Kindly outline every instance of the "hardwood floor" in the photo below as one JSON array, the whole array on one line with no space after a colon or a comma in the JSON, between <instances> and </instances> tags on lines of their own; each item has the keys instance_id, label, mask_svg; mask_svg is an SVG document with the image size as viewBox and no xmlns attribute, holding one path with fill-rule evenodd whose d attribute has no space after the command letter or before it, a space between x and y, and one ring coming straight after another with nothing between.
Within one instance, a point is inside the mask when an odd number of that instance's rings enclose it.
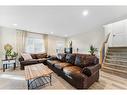
<instances>
[{"instance_id":1,"label":"hardwood floor","mask_svg":"<svg viewBox=\"0 0 127 95\"><path fill-rule=\"evenodd\" d=\"M0 71L0 89L27 89L27 84L25 80L25 78L24 71L19 70L19 68L16 68L16 70L10 70L12 69L5 70L7 71L3 73L1 69ZM114 89L127 89L127 79L125 78L120 77L113 75L112 74L101 71L100 72L100 77L99 81L94 83L89 89L96 90L94 89L100 90L105 89L109 90ZM75 88L70 85L70 84L60 77L58 76L54 73L53 75L52 82L52 86L48 85L45 86L40 89L53 89L57 90L61 89L68 90L70 89L75 90Z\"/></svg>"},{"instance_id":2,"label":"hardwood floor","mask_svg":"<svg viewBox=\"0 0 127 95\"><path fill-rule=\"evenodd\" d=\"M99 82L94 83L90 88L91 89L108 89L106 90L115 89L127 89L127 78L123 78L109 73L103 72L105 71L100 71L100 77Z\"/></svg>"}]
</instances>

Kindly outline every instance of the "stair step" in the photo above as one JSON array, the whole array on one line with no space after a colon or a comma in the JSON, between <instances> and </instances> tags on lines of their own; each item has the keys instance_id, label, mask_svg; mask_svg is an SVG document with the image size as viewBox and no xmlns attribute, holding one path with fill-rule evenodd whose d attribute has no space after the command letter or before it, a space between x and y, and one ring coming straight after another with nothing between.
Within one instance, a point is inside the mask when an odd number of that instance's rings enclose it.
<instances>
[{"instance_id":1,"label":"stair step","mask_svg":"<svg viewBox=\"0 0 127 95\"><path fill-rule=\"evenodd\" d=\"M127 49L127 47L107 47L110 49Z\"/></svg>"},{"instance_id":2,"label":"stair step","mask_svg":"<svg viewBox=\"0 0 127 95\"><path fill-rule=\"evenodd\" d=\"M116 69L121 70L127 71L127 66L126 65L122 65L110 63L104 63L104 66Z\"/></svg>"},{"instance_id":3,"label":"stair step","mask_svg":"<svg viewBox=\"0 0 127 95\"><path fill-rule=\"evenodd\" d=\"M127 55L127 52L115 52L111 51L113 52L107 52L107 54L114 54L125 55L123 54Z\"/></svg>"},{"instance_id":4,"label":"stair step","mask_svg":"<svg viewBox=\"0 0 127 95\"><path fill-rule=\"evenodd\" d=\"M111 63L116 64L123 65L127 66L127 62L119 61L117 61L113 60L115 61L111 60L107 60L106 58L105 62L107 63Z\"/></svg>"},{"instance_id":5,"label":"stair step","mask_svg":"<svg viewBox=\"0 0 127 95\"><path fill-rule=\"evenodd\" d=\"M125 78L127 78L127 71L121 70L116 69L104 66L102 69L102 71L112 74Z\"/></svg>"},{"instance_id":6,"label":"stair step","mask_svg":"<svg viewBox=\"0 0 127 95\"><path fill-rule=\"evenodd\" d=\"M127 60L123 60L113 59L115 60L111 59L106 59L106 61L114 62L127 63Z\"/></svg>"},{"instance_id":7,"label":"stair step","mask_svg":"<svg viewBox=\"0 0 127 95\"><path fill-rule=\"evenodd\" d=\"M107 55L106 58L111 59L112 58L123 59L127 59L127 57L126 56L122 56L112 55Z\"/></svg>"}]
</instances>

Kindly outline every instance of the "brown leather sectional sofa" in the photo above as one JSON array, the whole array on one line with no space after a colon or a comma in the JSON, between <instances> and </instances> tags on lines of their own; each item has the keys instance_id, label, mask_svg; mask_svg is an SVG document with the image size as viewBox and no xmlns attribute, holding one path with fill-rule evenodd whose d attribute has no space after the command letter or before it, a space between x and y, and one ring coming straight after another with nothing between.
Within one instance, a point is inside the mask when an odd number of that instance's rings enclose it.
<instances>
[{"instance_id":1,"label":"brown leather sectional sofa","mask_svg":"<svg viewBox=\"0 0 127 95\"><path fill-rule=\"evenodd\" d=\"M44 53L40 54L31 54L31 57L34 59L24 60L25 59L21 56L19 59L20 63L20 69L23 70L24 70L24 66L36 64L41 63L46 64L47 57L47 53Z\"/></svg>"},{"instance_id":2,"label":"brown leather sectional sofa","mask_svg":"<svg viewBox=\"0 0 127 95\"><path fill-rule=\"evenodd\" d=\"M95 56L84 54L58 54L57 57L51 57L51 58L47 60L47 66L53 70L53 71L63 78L73 86L78 89L86 89L90 87L94 82L98 81L99 77L99 72L100 66L98 58Z\"/></svg>"}]
</instances>

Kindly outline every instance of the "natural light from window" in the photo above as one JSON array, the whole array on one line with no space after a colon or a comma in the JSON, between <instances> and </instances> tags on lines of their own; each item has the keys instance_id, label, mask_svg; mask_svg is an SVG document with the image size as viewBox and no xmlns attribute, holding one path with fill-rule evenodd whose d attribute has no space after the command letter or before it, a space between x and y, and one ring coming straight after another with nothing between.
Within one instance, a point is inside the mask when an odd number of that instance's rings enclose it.
<instances>
[{"instance_id":1,"label":"natural light from window","mask_svg":"<svg viewBox=\"0 0 127 95\"><path fill-rule=\"evenodd\" d=\"M25 49L27 53L36 53L45 52L44 43L43 37L38 36L34 35L36 36L32 35L33 36L30 35L29 37L29 34L26 40L26 47L25 45L26 48Z\"/></svg>"}]
</instances>

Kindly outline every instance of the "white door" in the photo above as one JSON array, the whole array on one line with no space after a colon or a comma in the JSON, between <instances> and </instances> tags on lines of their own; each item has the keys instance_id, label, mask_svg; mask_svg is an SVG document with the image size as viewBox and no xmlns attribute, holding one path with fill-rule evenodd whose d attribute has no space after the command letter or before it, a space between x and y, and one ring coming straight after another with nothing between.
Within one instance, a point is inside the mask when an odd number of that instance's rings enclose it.
<instances>
[{"instance_id":1,"label":"white door","mask_svg":"<svg viewBox=\"0 0 127 95\"><path fill-rule=\"evenodd\" d=\"M125 21L121 21L119 22L113 23L112 28L112 46L115 47L122 47L127 46L127 20L123 20Z\"/></svg>"}]
</instances>

